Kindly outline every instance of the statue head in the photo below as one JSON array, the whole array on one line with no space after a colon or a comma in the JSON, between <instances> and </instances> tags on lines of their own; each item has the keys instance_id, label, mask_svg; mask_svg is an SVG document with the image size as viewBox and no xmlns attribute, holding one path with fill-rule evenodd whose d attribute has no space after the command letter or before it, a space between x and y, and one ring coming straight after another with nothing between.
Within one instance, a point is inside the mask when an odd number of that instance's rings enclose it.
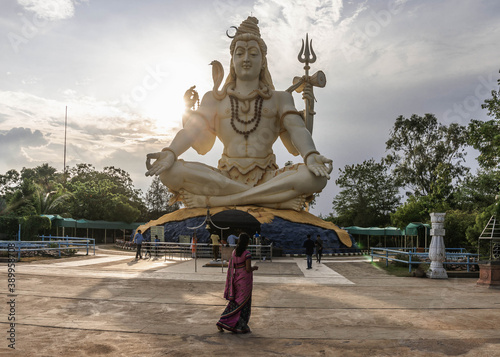
<instances>
[{"instance_id":1,"label":"statue head","mask_svg":"<svg viewBox=\"0 0 500 357\"><path fill-rule=\"evenodd\" d=\"M257 18L249 16L247 19L242 22L238 28L233 26L236 30L236 34L232 36L227 35L233 39L230 45L231 60L230 67L230 72L226 80L226 83L234 82L236 79L236 74L233 62L233 57L237 42L242 41L248 42L253 41L257 42L262 56L262 67L259 78L262 85L269 87L269 89L274 89L271 76L267 64L267 47L264 41L261 37Z\"/></svg>"}]
</instances>

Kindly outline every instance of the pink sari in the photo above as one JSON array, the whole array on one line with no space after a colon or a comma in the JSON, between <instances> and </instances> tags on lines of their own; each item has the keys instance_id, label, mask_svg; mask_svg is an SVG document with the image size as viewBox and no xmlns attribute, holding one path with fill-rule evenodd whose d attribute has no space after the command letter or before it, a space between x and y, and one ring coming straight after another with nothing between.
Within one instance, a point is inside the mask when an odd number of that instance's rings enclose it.
<instances>
[{"instance_id":1,"label":"pink sari","mask_svg":"<svg viewBox=\"0 0 500 357\"><path fill-rule=\"evenodd\" d=\"M229 302L216 325L228 330L237 333L244 333L251 332L248 323L251 312L251 299L253 283L253 272L246 272L246 260L251 258L250 252L245 250L240 257L235 255L236 250L234 250L230 259L228 269L224 296Z\"/></svg>"}]
</instances>

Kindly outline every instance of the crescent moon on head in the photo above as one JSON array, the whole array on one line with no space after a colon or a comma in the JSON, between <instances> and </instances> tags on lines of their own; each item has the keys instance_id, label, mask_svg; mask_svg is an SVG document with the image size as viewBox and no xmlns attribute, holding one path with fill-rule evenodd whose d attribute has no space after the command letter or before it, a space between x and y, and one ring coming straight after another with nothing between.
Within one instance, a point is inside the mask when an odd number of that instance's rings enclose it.
<instances>
[{"instance_id":1,"label":"crescent moon on head","mask_svg":"<svg viewBox=\"0 0 500 357\"><path fill-rule=\"evenodd\" d=\"M233 38L236 36L236 32L233 36L231 36L228 34L228 30L226 30L226 34L229 38ZM236 26L232 26L229 28L234 28L236 31L237 33L238 28Z\"/></svg>"}]
</instances>

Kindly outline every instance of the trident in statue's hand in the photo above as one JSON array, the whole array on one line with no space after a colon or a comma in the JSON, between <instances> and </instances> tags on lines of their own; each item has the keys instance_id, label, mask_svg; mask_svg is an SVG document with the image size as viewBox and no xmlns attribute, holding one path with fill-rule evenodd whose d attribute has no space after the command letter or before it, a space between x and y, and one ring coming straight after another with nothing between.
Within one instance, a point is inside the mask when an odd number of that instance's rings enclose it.
<instances>
[{"instance_id":1,"label":"trident in statue's hand","mask_svg":"<svg viewBox=\"0 0 500 357\"><path fill-rule=\"evenodd\" d=\"M304 116L306 127L312 135L313 127L313 121L315 113L314 110L314 102L315 100L313 90L313 86L323 88L326 84L326 77L323 71L319 71L309 77L309 72L310 66L308 65L315 62L317 58L312 46L312 40L309 41L307 33L306 35L306 41L302 40L302 46L298 56L299 63L304 63L305 76L299 77L294 77L292 86L287 89L288 92L296 91L299 93L303 92L303 98L305 102L305 114Z\"/></svg>"}]
</instances>

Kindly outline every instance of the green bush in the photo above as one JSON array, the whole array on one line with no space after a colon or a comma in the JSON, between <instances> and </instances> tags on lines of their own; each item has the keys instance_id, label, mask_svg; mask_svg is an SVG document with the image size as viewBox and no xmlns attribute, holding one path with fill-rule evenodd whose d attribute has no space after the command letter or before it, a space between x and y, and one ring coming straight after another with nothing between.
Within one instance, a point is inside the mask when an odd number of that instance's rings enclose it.
<instances>
[{"instance_id":1,"label":"green bush","mask_svg":"<svg viewBox=\"0 0 500 357\"><path fill-rule=\"evenodd\" d=\"M4 216L0 216L0 231L4 236L0 238L3 239L7 239L5 240L16 239L19 227L19 221L17 217Z\"/></svg>"},{"instance_id":2,"label":"green bush","mask_svg":"<svg viewBox=\"0 0 500 357\"><path fill-rule=\"evenodd\" d=\"M466 236L466 232L469 227L474 226L476 219L476 213L470 213L462 211L456 210L448 210L446 214L444 225L446 232L444 239L446 247L453 248L467 248L470 244Z\"/></svg>"},{"instance_id":3,"label":"green bush","mask_svg":"<svg viewBox=\"0 0 500 357\"><path fill-rule=\"evenodd\" d=\"M421 261L418 256L412 256L412 268L417 267L420 265ZM409 255L400 253L398 254L396 254L395 259L407 261L408 262L409 260ZM398 262L400 261L392 261L392 265L393 264L398 267L408 267L408 263Z\"/></svg>"},{"instance_id":4,"label":"green bush","mask_svg":"<svg viewBox=\"0 0 500 357\"><path fill-rule=\"evenodd\" d=\"M50 230L51 226L51 220L47 217L41 216L35 215L37 216L26 216L21 219L21 234L23 240L36 240L38 235L44 230Z\"/></svg>"}]
</instances>

